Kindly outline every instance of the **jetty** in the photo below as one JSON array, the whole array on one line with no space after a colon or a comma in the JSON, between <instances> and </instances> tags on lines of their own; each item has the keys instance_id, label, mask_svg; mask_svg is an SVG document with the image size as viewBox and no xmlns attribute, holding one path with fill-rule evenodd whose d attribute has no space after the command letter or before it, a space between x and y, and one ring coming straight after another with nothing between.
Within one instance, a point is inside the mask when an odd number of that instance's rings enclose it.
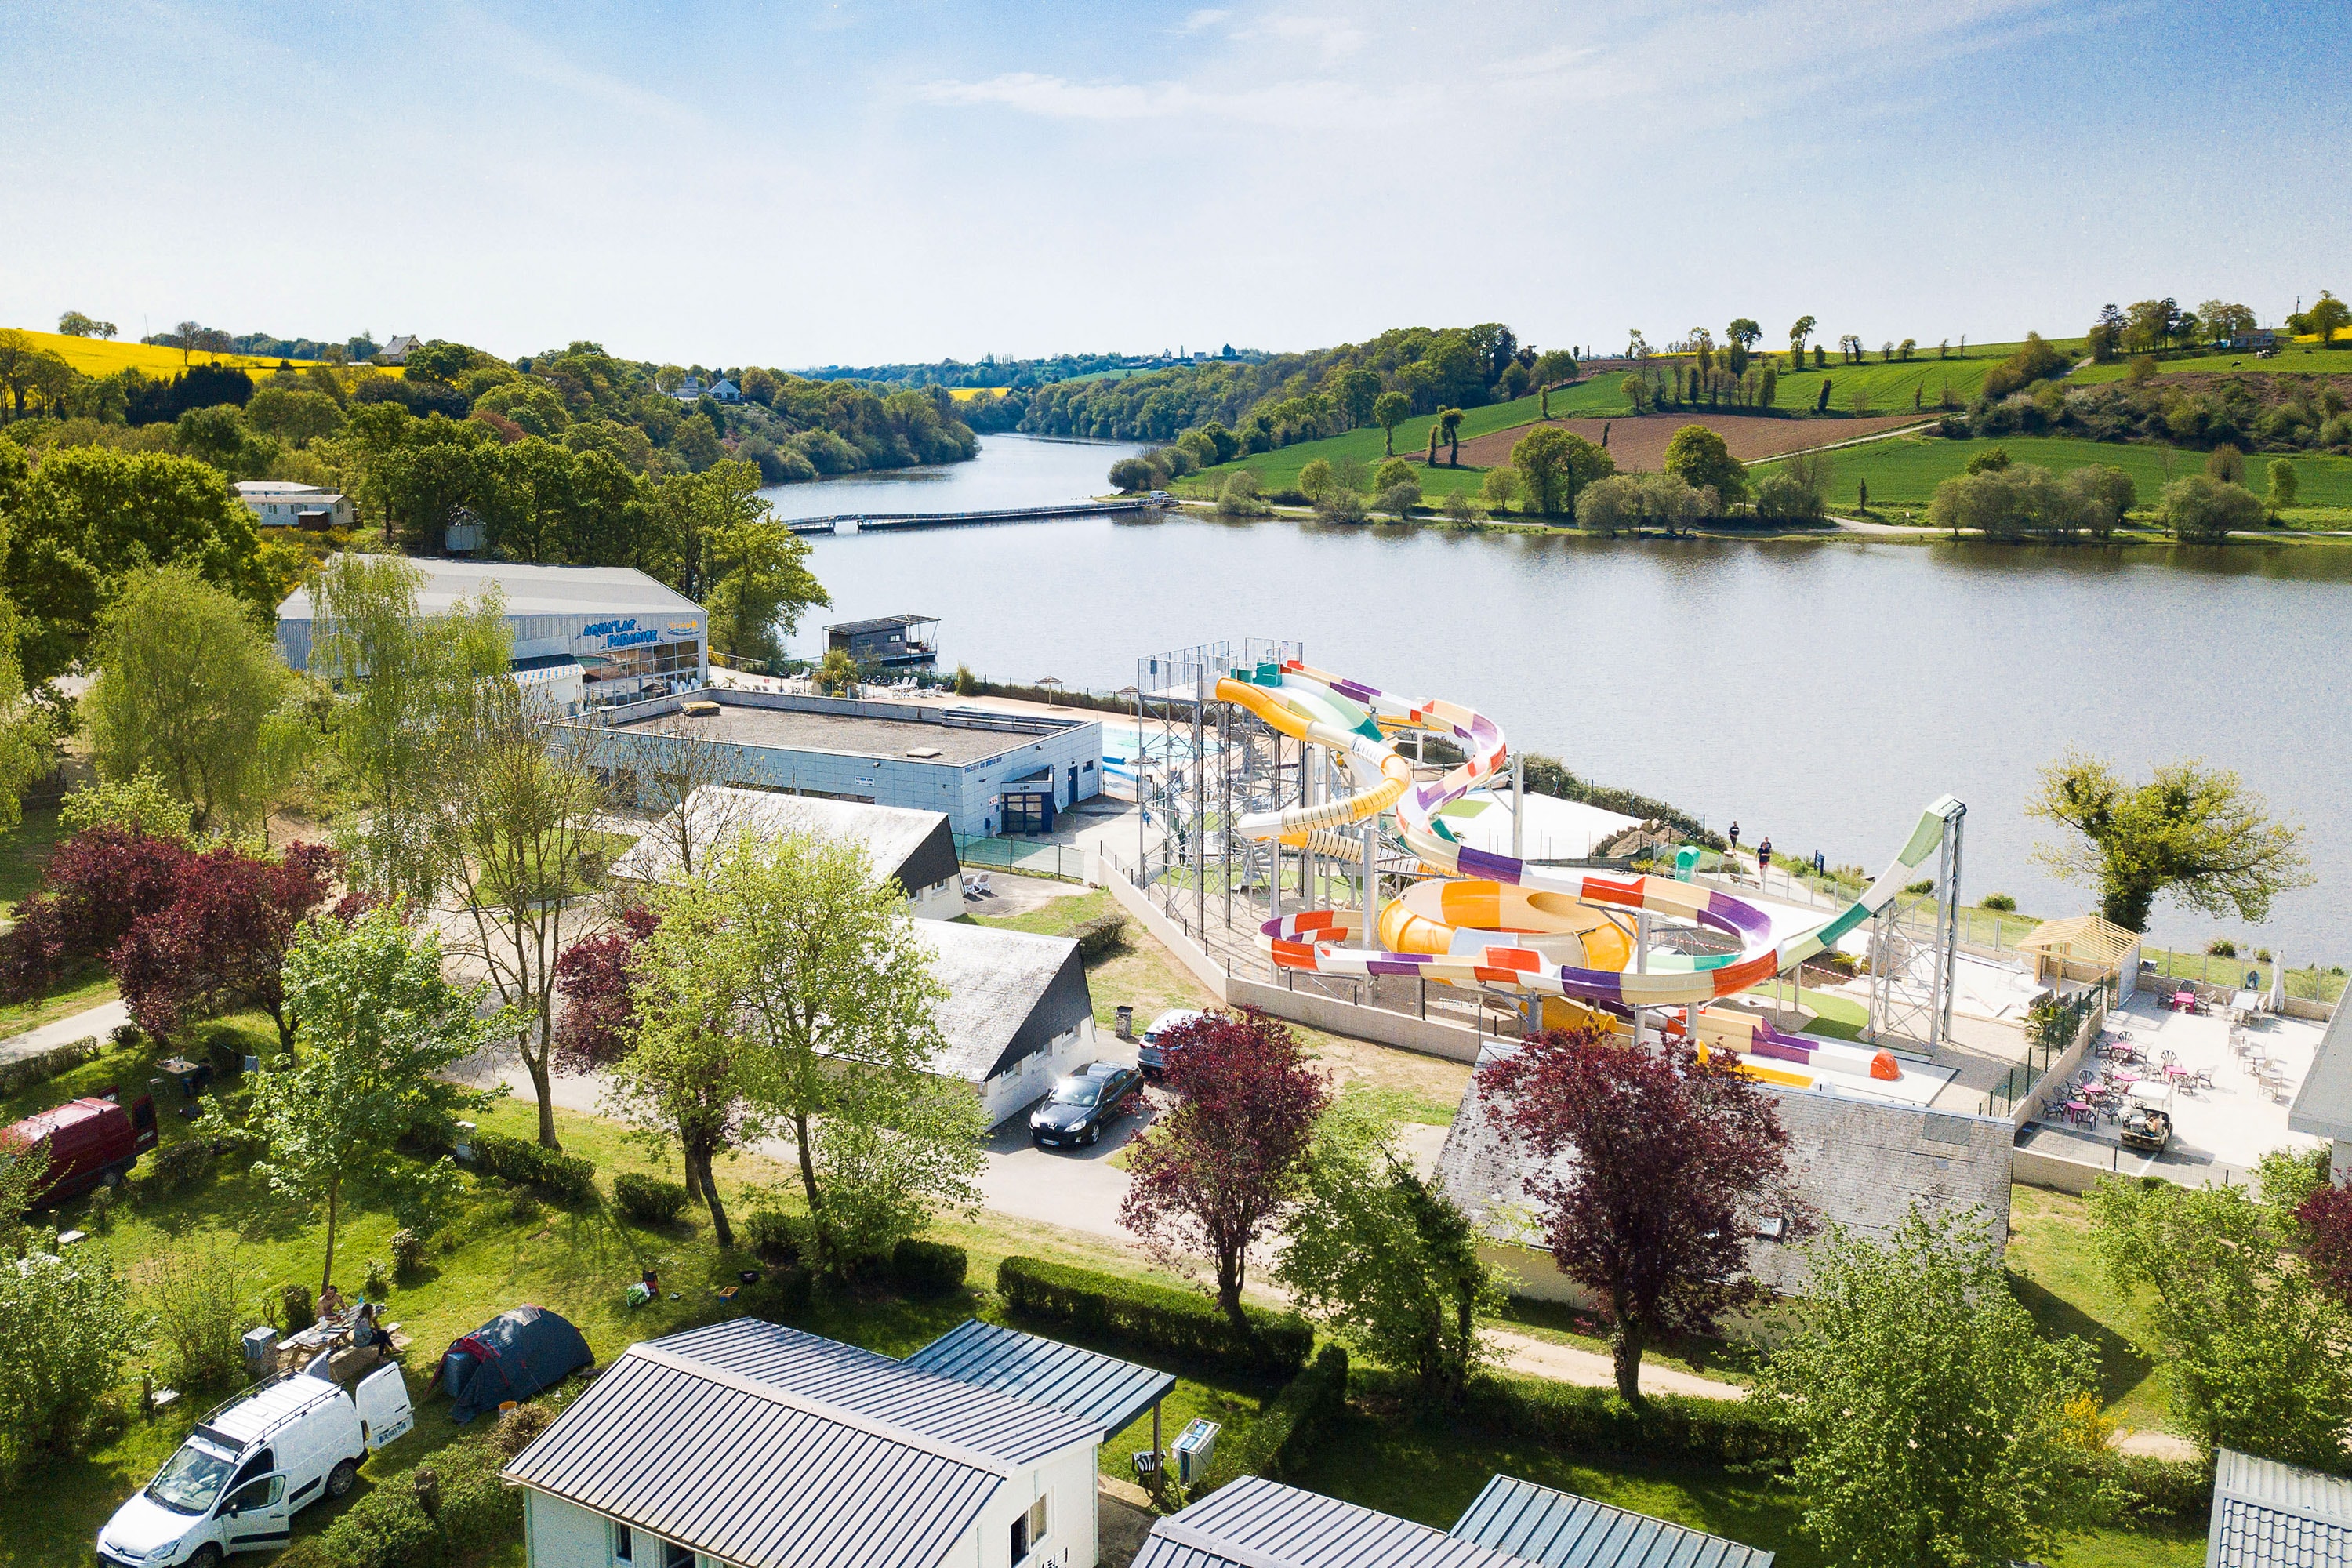
<instances>
[{"instance_id":1,"label":"jetty","mask_svg":"<svg viewBox=\"0 0 2352 1568\"><path fill-rule=\"evenodd\" d=\"M852 534L864 531L977 526L1085 517L1153 512L1174 505L1172 499L1140 497L1103 500L969 511L887 514L865 513L788 520L787 526L795 534Z\"/></svg>"}]
</instances>

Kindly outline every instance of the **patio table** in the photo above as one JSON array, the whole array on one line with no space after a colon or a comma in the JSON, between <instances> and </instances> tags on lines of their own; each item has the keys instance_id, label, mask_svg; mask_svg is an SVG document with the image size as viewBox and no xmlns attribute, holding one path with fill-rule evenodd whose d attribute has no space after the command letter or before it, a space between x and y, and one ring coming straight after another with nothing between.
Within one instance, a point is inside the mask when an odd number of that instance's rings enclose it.
<instances>
[{"instance_id":1,"label":"patio table","mask_svg":"<svg viewBox=\"0 0 2352 1568\"><path fill-rule=\"evenodd\" d=\"M2126 1068L2117 1070L2112 1075L2116 1082L2126 1087L2142 1081L2142 1075Z\"/></svg>"}]
</instances>

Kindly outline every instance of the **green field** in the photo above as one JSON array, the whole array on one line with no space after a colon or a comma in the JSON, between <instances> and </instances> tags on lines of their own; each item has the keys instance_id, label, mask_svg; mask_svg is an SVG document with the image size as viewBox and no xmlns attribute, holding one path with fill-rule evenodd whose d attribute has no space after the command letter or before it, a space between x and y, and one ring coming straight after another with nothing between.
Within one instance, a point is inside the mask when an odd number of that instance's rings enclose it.
<instances>
[{"instance_id":1,"label":"green field","mask_svg":"<svg viewBox=\"0 0 2352 1568\"><path fill-rule=\"evenodd\" d=\"M2218 352L2192 353L2161 359L2157 362L2159 375L2191 374L2228 374L2233 373L2262 374L2352 374L2352 342L2340 342L2334 350L2322 350L2315 342L2281 349L2273 358L2262 359L2250 353ZM2133 358L2124 358L2108 363L2087 366L2068 377L2070 384L2093 384L2123 379L2132 368Z\"/></svg>"},{"instance_id":2,"label":"green field","mask_svg":"<svg viewBox=\"0 0 2352 1568\"><path fill-rule=\"evenodd\" d=\"M1932 437L1895 437L1834 452L1831 503L1841 508L1853 506L1861 482L1868 481L1872 511L1885 521L1902 521L1892 513L1909 510L1923 514L1937 483L1962 473L1975 453L2000 446L2014 462L2041 465L2061 473L2089 465L2112 464L2130 474L2138 489L2139 507L2151 508L2168 479L2202 471L2204 452L2141 443L2102 443L2071 437L2011 436L1993 438L1947 439ZM2288 513L2290 523L2341 526L2330 514L2352 507L2352 458L2330 455L2298 455L2291 458L2299 476L2298 505ZM2249 458L2250 479L2258 495L2262 491L2267 456ZM1769 473L1774 465L1757 465L1750 474Z\"/></svg>"}]
</instances>

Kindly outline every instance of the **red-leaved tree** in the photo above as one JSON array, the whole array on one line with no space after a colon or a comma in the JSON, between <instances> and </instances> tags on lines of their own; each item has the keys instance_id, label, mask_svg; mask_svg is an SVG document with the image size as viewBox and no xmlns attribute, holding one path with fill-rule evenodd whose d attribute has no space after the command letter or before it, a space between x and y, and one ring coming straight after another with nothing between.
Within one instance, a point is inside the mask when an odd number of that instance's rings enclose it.
<instances>
[{"instance_id":1,"label":"red-leaved tree","mask_svg":"<svg viewBox=\"0 0 2352 1568\"><path fill-rule=\"evenodd\" d=\"M1269 1235L1294 1197L1298 1173L1330 1093L1323 1078L1308 1066L1286 1026L1253 1009L1211 1016L1171 1030L1162 1042L1169 1051L1166 1080L1181 1100L1175 1110L1130 1145L1130 1188L1120 1208L1120 1221L1165 1261L1203 1255L1213 1260L1218 1302L1241 1333L1255 1336L1241 1300L1250 1247Z\"/></svg>"},{"instance_id":2,"label":"red-leaved tree","mask_svg":"<svg viewBox=\"0 0 2352 1568\"><path fill-rule=\"evenodd\" d=\"M1720 1057L1706 1061L1679 1041L1637 1049L1615 1043L1604 1030L1586 1029L1539 1033L1517 1052L1480 1069L1482 1092L1492 1097L1506 1136L1546 1164L1528 1186L1547 1247L1562 1272L1602 1299L1613 1321L1613 1357L1618 1392L1630 1405L1641 1403L1638 1377L1643 1347L1664 1334L1712 1332L1724 1314L1756 1300L1761 1289L1746 1273L1747 1251L1760 1218L1772 1214L1803 1228L1783 1188L1787 1139L1768 1096Z\"/></svg>"},{"instance_id":3,"label":"red-leaved tree","mask_svg":"<svg viewBox=\"0 0 2352 1568\"><path fill-rule=\"evenodd\" d=\"M633 970L640 947L660 924L656 912L641 905L624 908L617 926L575 942L558 957L557 982L562 999L553 1035L552 1061L561 1071L584 1073L612 1065L626 1055L632 1046L635 1015L632 993Z\"/></svg>"},{"instance_id":4,"label":"red-leaved tree","mask_svg":"<svg viewBox=\"0 0 2352 1568\"><path fill-rule=\"evenodd\" d=\"M2302 1231L2302 1254L2337 1300L2352 1304L2352 1192L2327 1180L2315 1186L2294 1211L2294 1219Z\"/></svg>"},{"instance_id":5,"label":"red-leaved tree","mask_svg":"<svg viewBox=\"0 0 2352 1568\"><path fill-rule=\"evenodd\" d=\"M43 994L74 967L109 955L141 917L164 907L177 896L182 868L192 857L183 845L110 823L84 829L58 845L46 868L41 892L19 906L16 924L0 943L0 991L13 1001Z\"/></svg>"},{"instance_id":6,"label":"red-leaved tree","mask_svg":"<svg viewBox=\"0 0 2352 1568\"><path fill-rule=\"evenodd\" d=\"M274 859L258 858L226 845L183 859L171 901L139 916L108 958L133 1020L157 1039L172 1039L194 1019L239 1002L257 1006L272 1016L284 1049L292 1052L296 1022L286 1006L281 979L283 959L299 929L326 905L341 867L340 856L327 846L297 842Z\"/></svg>"}]
</instances>

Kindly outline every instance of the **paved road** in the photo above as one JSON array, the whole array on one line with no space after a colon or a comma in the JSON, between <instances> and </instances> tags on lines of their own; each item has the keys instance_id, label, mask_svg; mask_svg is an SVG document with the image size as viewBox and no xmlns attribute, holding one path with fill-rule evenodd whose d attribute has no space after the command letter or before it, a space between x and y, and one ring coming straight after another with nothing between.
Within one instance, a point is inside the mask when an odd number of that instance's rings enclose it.
<instances>
[{"instance_id":1,"label":"paved road","mask_svg":"<svg viewBox=\"0 0 2352 1568\"><path fill-rule=\"evenodd\" d=\"M85 1037L105 1037L116 1027L130 1021L126 1005L118 999L0 1041L0 1064L15 1061Z\"/></svg>"}]
</instances>

